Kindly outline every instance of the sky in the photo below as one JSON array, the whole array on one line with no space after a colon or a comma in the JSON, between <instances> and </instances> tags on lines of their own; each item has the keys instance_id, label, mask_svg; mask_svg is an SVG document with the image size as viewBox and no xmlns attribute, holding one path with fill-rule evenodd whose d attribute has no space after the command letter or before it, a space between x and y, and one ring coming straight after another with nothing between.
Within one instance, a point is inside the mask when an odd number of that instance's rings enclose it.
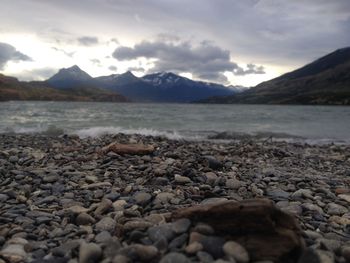
<instances>
[{"instance_id":1,"label":"sky","mask_svg":"<svg viewBox=\"0 0 350 263\"><path fill-rule=\"evenodd\" d=\"M138 76L161 71L170 71L194 79L233 85L252 86L295 69L339 48L350 46L350 0L344 0L152 0L1 0L0 19L0 73L17 77L21 80L43 80L48 78L61 68L66 68L76 64L93 77L104 75L119 74L129 70Z\"/></svg>"}]
</instances>

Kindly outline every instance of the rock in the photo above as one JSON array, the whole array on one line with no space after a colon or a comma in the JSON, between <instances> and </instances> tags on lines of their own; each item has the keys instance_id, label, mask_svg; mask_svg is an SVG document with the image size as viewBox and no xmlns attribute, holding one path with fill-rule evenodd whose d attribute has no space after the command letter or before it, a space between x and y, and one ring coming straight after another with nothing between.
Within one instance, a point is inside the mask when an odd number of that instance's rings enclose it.
<instances>
[{"instance_id":1,"label":"rock","mask_svg":"<svg viewBox=\"0 0 350 263\"><path fill-rule=\"evenodd\" d=\"M272 199L276 201L284 200L288 200L288 199L290 195L289 193L283 190L279 189L271 189L266 191L266 195Z\"/></svg>"},{"instance_id":2,"label":"rock","mask_svg":"<svg viewBox=\"0 0 350 263\"><path fill-rule=\"evenodd\" d=\"M186 233L183 234L173 239L169 244L168 248L171 250L177 248L181 248L186 242L188 238L188 234Z\"/></svg>"},{"instance_id":3,"label":"rock","mask_svg":"<svg viewBox=\"0 0 350 263\"><path fill-rule=\"evenodd\" d=\"M131 260L127 257L123 255L117 255L112 259L112 263L129 263L130 261Z\"/></svg>"},{"instance_id":4,"label":"rock","mask_svg":"<svg viewBox=\"0 0 350 263\"><path fill-rule=\"evenodd\" d=\"M98 243L104 243L108 242L111 238L112 237L110 233L106 231L103 231L99 233L95 236L95 241Z\"/></svg>"},{"instance_id":5,"label":"rock","mask_svg":"<svg viewBox=\"0 0 350 263\"><path fill-rule=\"evenodd\" d=\"M308 203L304 203L300 206L304 209L303 210L312 212L317 213L322 215L323 213L324 215L323 209L320 207L314 204Z\"/></svg>"},{"instance_id":6,"label":"rock","mask_svg":"<svg viewBox=\"0 0 350 263\"><path fill-rule=\"evenodd\" d=\"M175 194L168 192L162 192L156 195L158 196L155 197L155 201L154 201L155 203L168 204L170 201L171 200L175 197Z\"/></svg>"},{"instance_id":7,"label":"rock","mask_svg":"<svg viewBox=\"0 0 350 263\"><path fill-rule=\"evenodd\" d=\"M225 183L227 188L235 190L239 189L242 185L242 182L234 178L233 179L229 179L225 181L227 182Z\"/></svg>"},{"instance_id":8,"label":"rock","mask_svg":"<svg viewBox=\"0 0 350 263\"><path fill-rule=\"evenodd\" d=\"M183 218L178 220L177 220L171 224L171 228L175 234L181 234L187 232L191 224L191 221L189 219Z\"/></svg>"},{"instance_id":9,"label":"rock","mask_svg":"<svg viewBox=\"0 0 350 263\"><path fill-rule=\"evenodd\" d=\"M313 192L311 190L307 189L300 189L296 191L290 196L294 199L298 199L302 198L309 199L313 199Z\"/></svg>"},{"instance_id":10,"label":"rock","mask_svg":"<svg viewBox=\"0 0 350 263\"><path fill-rule=\"evenodd\" d=\"M185 248L186 253L191 254L196 254L197 252L202 250L203 249L203 245L201 243L197 242L194 242L190 244Z\"/></svg>"},{"instance_id":11,"label":"rock","mask_svg":"<svg viewBox=\"0 0 350 263\"><path fill-rule=\"evenodd\" d=\"M25 261L23 260L27 258L27 254L24 249L24 245L22 244L7 244L0 252L0 256L12 263L16 263L23 262Z\"/></svg>"},{"instance_id":12,"label":"rock","mask_svg":"<svg viewBox=\"0 0 350 263\"><path fill-rule=\"evenodd\" d=\"M96 220L93 217L86 213L83 213L79 214L76 218L76 224L81 225L87 225L94 224Z\"/></svg>"},{"instance_id":13,"label":"rock","mask_svg":"<svg viewBox=\"0 0 350 263\"><path fill-rule=\"evenodd\" d=\"M66 211L71 212L69 213L77 214L86 213L90 210L88 209L78 205L74 205L72 206L71 206L67 208L66 207Z\"/></svg>"},{"instance_id":14,"label":"rock","mask_svg":"<svg viewBox=\"0 0 350 263\"><path fill-rule=\"evenodd\" d=\"M199 224L196 224L193 230L193 231L206 235L210 235L214 234L215 230L214 232L213 226L212 228L210 225L202 223L197 223Z\"/></svg>"},{"instance_id":15,"label":"rock","mask_svg":"<svg viewBox=\"0 0 350 263\"><path fill-rule=\"evenodd\" d=\"M126 255L135 255L137 259L143 261L148 262L150 261L157 256L158 252L158 250L155 246L149 245L134 244L125 248L120 251L121 254L126 253Z\"/></svg>"},{"instance_id":16,"label":"rock","mask_svg":"<svg viewBox=\"0 0 350 263\"><path fill-rule=\"evenodd\" d=\"M349 203L350 203L350 194L341 194L337 196L339 197L337 198L339 198Z\"/></svg>"},{"instance_id":17,"label":"rock","mask_svg":"<svg viewBox=\"0 0 350 263\"><path fill-rule=\"evenodd\" d=\"M79 263L91 263L98 262L102 255L102 251L101 247L96 244L92 243L83 243L80 245L79 254Z\"/></svg>"},{"instance_id":18,"label":"rock","mask_svg":"<svg viewBox=\"0 0 350 263\"><path fill-rule=\"evenodd\" d=\"M298 263L334 263L334 255L326 251L319 250L315 250L311 248L309 248L305 250L302 255L298 261Z\"/></svg>"},{"instance_id":19,"label":"rock","mask_svg":"<svg viewBox=\"0 0 350 263\"><path fill-rule=\"evenodd\" d=\"M223 164L214 157L212 156L205 156L206 161L207 159L208 167L214 170L221 169L223 166Z\"/></svg>"},{"instance_id":20,"label":"rock","mask_svg":"<svg viewBox=\"0 0 350 263\"><path fill-rule=\"evenodd\" d=\"M43 182L46 183L53 183L59 180L59 175L55 173L52 173L43 177Z\"/></svg>"},{"instance_id":21,"label":"rock","mask_svg":"<svg viewBox=\"0 0 350 263\"><path fill-rule=\"evenodd\" d=\"M0 192L0 202L3 203L7 201L9 199L8 195L5 194L1 194Z\"/></svg>"},{"instance_id":22,"label":"rock","mask_svg":"<svg viewBox=\"0 0 350 263\"><path fill-rule=\"evenodd\" d=\"M144 192L140 192L136 193L133 197L135 201L138 205L144 206L148 204L151 200L152 199L152 195L148 193Z\"/></svg>"},{"instance_id":23,"label":"rock","mask_svg":"<svg viewBox=\"0 0 350 263\"><path fill-rule=\"evenodd\" d=\"M216 258L221 258L224 254L222 248L225 242L225 239L221 237L217 236L208 236L200 234L196 232L191 232L189 242L190 244L196 242L197 242L201 243L203 247L203 251L205 251L209 253Z\"/></svg>"},{"instance_id":24,"label":"rock","mask_svg":"<svg viewBox=\"0 0 350 263\"><path fill-rule=\"evenodd\" d=\"M160 263L191 263L191 261L184 255L176 252L172 252L167 254L160 260Z\"/></svg>"},{"instance_id":25,"label":"rock","mask_svg":"<svg viewBox=\"0 0 350 263\"><path fill-rule=\"evenodd\" d=\"M176 183L181 184L193 183L191 182L193 181L189 178L185 176L180 176L182 175L175 174L174 178Z\"/></svg>"},{"instance_id":26,"label":"rock","mask_svg":"<svg viewBox=\"0 0 350 263\"><path fill-rule=\"evenodd\" d=\"M196 255L198 259L199 259L201 263L210 263L214 261L214 259L209 253L202 251L198 251Z\"/></svg>"},{"instance_id":27,"label":"rock","mask_svg":"<svg viewBox=\"0 0 350 263\"><path fill-rule=\"evenodd\" d=\"M264 199L252 199L239 202L231 201L202 205L179 209L172 214L172 219L184 218L188 218L194 223L199 222L203 222L210 225L215 230L215 234L221 234L244 245L252 260L267 260L277 261L286 257L295 259L299 257L304 245L300 228L295 218L290 215L283 212L275 207L271 201Z\"/></svg>"},{"instance_id":28,"label":"rock","mask_svg":"<svg viewBox=\"0 0 350 263\"><path fill-rule=\"evenodd\" d=\"M343 257L345 258L346 262L350 262L350 246L347 246L343 247L341 252Z\"/></svg>"},{"instance_id":29,"label":"rock","mask_svg":"<svg viewBox=\"0 0 350 263\"><path fill-rule=\"evenodd\" d=\"M327 213L330 215L342 215L348 212L348 209L346 207L339 205L335 203L329 203L326 208Z\"/></svg>"},{"instance_id":30,"label":"rock","mask_svg":"<svg viewBox=\"0 0 350 263\"><path fill-rule=\"evenodd\" d=\"M113 219L109 217L104 217L97 223L95 225L96 230L103 231L107 231L111 233L113 233L115 229L116 225L116 221Z\"/></svg>"},{"instance_id":31,"label":"rock","mask_svg":"<svg viewBox=\"0 0 350 263\"><path fill-rule=\"evenodd\" d=\"M146 229L152 226L153 224L144 220L132 220L134 221L129 221L124 224L123 227L124 230L127 231L135 230L136 229L141 230Z\"/></svg>"},{"instance_id":32,"label":"rock","mask_svg":"<svg viewBox=\"0 0 350 263\"><path fill-rule=\"evenodd\" d=\"M112 206L112 201L110 199L106 199L106 198L104 199L100 202L98 206L94 212L95 215L101 215L108 211Z\"/></svg>"},{"instance_id":33,"label":"rock","mask_svg":"<svg viewBox=\"0 0 350 263\"><path fill-rule=\"evenodd\" d=\"M169 224L162 224L162 225L150 227L147 232L149 236L150 239L154 242L164 237L167 241L169 241L173 239L175 235L174 231L172 230L172 226Z\"/></svg>"},{"instance_id":34,"label":"rock","mask_svg":"<svg viewBox=\"0 0 350 263\"><path fill-rule=\"evenodd\" d=\"M98 183L94 183L86 185L81 186L82 189L91 189L103 187L110 187L113 185L109 182L96 182Z\"/></svg>"},{"instance_id":35,"label":"rock","mask_svg":"<svg viewBox=\"0 0 350 263\"><path fill-rule=\"evenodd\" d=\"M207 172L206 174L205 172L206 182L206 183L210 185L214 185L214 184L218 177L215 173L211 172Z\"/></svg>"},{"instance_id":36,"label":"rock","mask_svg":"<svg viewBox=\"0 0 350 263\"><path fill-rule=\"evenodd\" d=\"M16 156L10 156L8 160L9 160L9 162L13 163L17 163L19 160L20 159Z\"/></svg>"},{"instance_id":37,"label":"rock","mask_svg":"<svg viewBox=\"0 0 350 263\"><path fill-rule=\"evenodd\" d=\"M126 207L127 202L124 200L118 200L114 202L113 203L112 205L115 211L120 211L124 210L125 205Z\"/></svg>"},{"instance_id":38,"label":"rock","mask_svg":"<svg viewBox=\"0 0 350 263\"><path fill-rule=\"evenodd\" d=\"M249 256L249 255L245 248L238 243L233 241L229 241L224 244L223 249L224 252L228 258L232 258L236 260L239 263L248 263L250 259Z\"/></svg>"},{"instance_id":39,"label":"rock","mask_svg":"<svg viewBox=\"0 0 350 263\"><path fill-rule=\"evenodd\" d=\"M145 155L153 153L155 151L155 147L151 145L133 144L124 144L112 143L107 146L103 147L101 152L105 154L109 152L114 152L114 153L122 155L126 154L133 155Z\"/></svg>"}]
</instances>

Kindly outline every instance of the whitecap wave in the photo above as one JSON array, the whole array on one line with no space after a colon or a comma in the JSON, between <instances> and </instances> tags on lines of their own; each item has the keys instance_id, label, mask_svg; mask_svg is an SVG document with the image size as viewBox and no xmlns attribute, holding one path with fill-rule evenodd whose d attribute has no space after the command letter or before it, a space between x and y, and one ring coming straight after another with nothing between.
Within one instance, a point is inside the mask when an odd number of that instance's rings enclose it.
<instances>
[{"instance_id":1,"label":"whitecap wave","mask_svg":"<svg viewBox=\"0 0 350 263\"><path fill-rule=\"evenodd\" d=\"M148 136L163 136L167 138L176 140L183 139L183 136L181 135L175 131L161 131L153 129L143 128L134 129L130 128L130 129L119 127L109 126L111 127L106 127L100 126L102 127L93 127L77 130L71 133L77 134L77 135L82 138L91 137L98 137L109 134L116 134L121 133L130 135L131 134L138 134Z\"/></svg>"}]
</instances>

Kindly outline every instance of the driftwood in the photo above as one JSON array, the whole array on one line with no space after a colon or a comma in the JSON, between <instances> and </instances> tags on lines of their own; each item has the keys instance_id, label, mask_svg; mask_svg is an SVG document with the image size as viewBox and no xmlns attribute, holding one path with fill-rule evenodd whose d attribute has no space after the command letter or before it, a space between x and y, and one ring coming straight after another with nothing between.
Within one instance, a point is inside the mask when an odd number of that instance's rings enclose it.
<instances>
[{"instance_id":1,"label":"driftwood","mask_svg":"<svg viewBox=\"0 0 350 263\"><path fill-rule=\"evenodd\" d=\"M196 206L177 210L172 215L172 219L185 218L189 218L193 222L203 222L211 225L214 229L216 235L220 235L224 237L228 240L233 240L244 246L248 251L252 260L270 260L274 262L296 262L304 248L304 241L301 236L301 231L299 226L294 217L276 208L270 200L266 199L253 199L239 202L233 201L226 201L212 204Z\"/></svg>"},{"instance_id":2,"label":"driftwood","mask_svg":"<svg viewBox=\"0 0 350 263\"><path fill-rule=\"evenodd\" d=\"M114 152L114 153L122 155L126 154L133 155L145 155L153 153L155 150L154 146L150 145L136 144L124 144L112 143L102 148L102 153Z\"/></svg>"}]
</instances>

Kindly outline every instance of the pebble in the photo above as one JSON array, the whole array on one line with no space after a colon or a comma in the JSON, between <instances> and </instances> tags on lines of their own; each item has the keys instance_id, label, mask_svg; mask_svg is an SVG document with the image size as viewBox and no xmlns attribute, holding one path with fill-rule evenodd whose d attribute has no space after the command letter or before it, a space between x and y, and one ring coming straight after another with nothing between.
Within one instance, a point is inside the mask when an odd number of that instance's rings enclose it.
<instances>
[{"instance_id":1,"label":"pebble","mask_svg":"<svg viewBox=\"0 0 350 263\"><path fill-rule=\"evenodd\" d=\"M229 241L225 243L223 247L223 250L227 257L232 258L238 262L239 263L246 263L250 261L250 258L248 253L244 247L238 243L233 241Z\"/></svg>"},{"instance_id":2,"label":"pebble","mask_svg":"<svg viewBox=\"0 0 350 263\"><path fill-rule=\"evenodd\" d=\"M160 263L189 263L191 262L189 258L188 259L185 255L175 252L171 252L164 256L160 261Z\"/></svg>"},{"instance_id":3,"label":"pebble","mask_svg":"<svg viewBox=\"0 0 350 263\"><path fill-rule=\"evenodd\" d=\"M152 195L148 193L144 192L139 192L135 194L133 198L134 198L136 203L139 205L144 206L148 204L151 200L152 199Z\"/></svg>"},{"instance_id":4,"label":"pebble","mask_svg":"<svg viewBox=\"0 0 350 263\"><path fill-rule=\"evenodd\" d=\"M81 225L87 225L94 224L96 220L93 217L86 213L83 213L79 214L76 218L76 224Z\"/></svg>"},{"instance_id":5,"label":"pebble","mask_svg":"<svg viewBox=\"0 0 350 263\"><path fill-rule=\"evenodd\" d=\"M182 175L175 174L174 178L176 183L183 184L193 183L191 182L193 181L189 178L185 176L180 176Z\"/></svg>"},{"instance_id":6,"label":"pebble","mask_svg":"<svg viewBox=\"0 0 350 263\"><path fill-rule=\"evenodd\" d=\"M95 224L95 226L96 230L103 231L107 231L111 233L113 233L115 229L116 225L116 221L113 219L109 217L105 217Z\"/></svg>"},{"instance_id":7,"label":"pebble","mask_svg":"<svg viewBox=\"0 0 350 263\"><path fill-rule=\"evenodd\" d=\"M80 245L79 254L79 263L89 263L98 262L102 255L102 251L101 247L96 244L92 243L83 243Z\"/></svg>"},{"instance_id":8,"label":"pebble","mask_svg":"<svg viewBox=\"0 0 350 263\"><path fill-rule=\"evenodd\" d=\"M350 262L350 252L348 238L350 234L350 212L348 206L350 199L348 162L350 149L349 145L311 145L281 142L259 142L252 140L246 143L232 142L169 140L162 137L117 134L82 139L76 136L64 135L59 137L38 135L0 135L0 263L25 261L62 263L97 262L109 263L138 262L249 262L242 255L245 248L240 248L225 234L215 232L213 226L188 219L173 219L172 214L176 209L201 204L213 204L224 201L257 198L269 198L282 210L295 215L300 224L308 251L298 263L313 262L323 263L332 262L341 263ZM129 143L142 143L156 146L154 154L140 156L134 155L103 154L100 149L112 142Z\"/></svg>"}]
</instances>

